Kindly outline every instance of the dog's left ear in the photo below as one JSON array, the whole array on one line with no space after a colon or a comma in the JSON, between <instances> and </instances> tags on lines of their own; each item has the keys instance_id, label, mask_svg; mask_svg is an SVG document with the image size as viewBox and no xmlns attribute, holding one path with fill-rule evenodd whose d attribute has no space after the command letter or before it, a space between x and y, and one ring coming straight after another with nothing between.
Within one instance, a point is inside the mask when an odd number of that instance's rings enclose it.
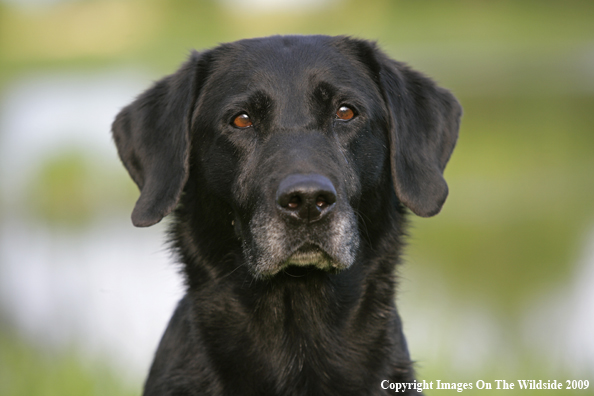
<instances>
[{"instance_id":1,"label":"dog's left ear","mask_svg":"<svg viewBox=\"0 0 594 396\"><path fill-rule=\"evenodd\" d=\"M388 108L390 119L390 139L391 172L396 193L401 202L416 214L423 217L433 216L441 210L448 194L448 186L443 176L443 172L453 150L457 139L462 108L456 99L448 90L438 87L432 80L401 63L389 58L376 48L373 52L378 63L379 85Z\"/></svg>"},{"instance_id":2,"label":"dog's left ear","mask_svg":"<svg viewBox=\"0 0 594 396\"><path fill-rule=\"evenodd\" d=\"M158 222L175 208L188 177L190 140L189 133L192 113L200 88L200 81L203 76L206 62L202 54L193 52L187 62L175 73L164 78L138 97L135 101L123 109L117 116L112 126L113 135L121 160L141 192L132 214L132 221L135 226L142 227L150 226Z\"/></svg>"}]
</instances>

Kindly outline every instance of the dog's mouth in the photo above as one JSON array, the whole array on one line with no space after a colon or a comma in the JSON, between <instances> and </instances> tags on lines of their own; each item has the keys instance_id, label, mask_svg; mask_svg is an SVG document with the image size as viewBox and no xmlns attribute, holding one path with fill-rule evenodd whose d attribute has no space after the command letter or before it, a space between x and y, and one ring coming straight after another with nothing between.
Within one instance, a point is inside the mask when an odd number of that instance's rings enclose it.
<instances>
[{"instance_id":1,"label":"dog's mouth","mask_svg":"<svg viewBox=\"0 0 594 396\"><path fill-rule=\"evenodd\" d=\"M290 256L281 266L282 269L293 267L314 267L321 270L328 271L340 270L343 267L333 259L321 248L311 243L308 243L303 245L290 255Z\"/></svg>"}]
</instances>

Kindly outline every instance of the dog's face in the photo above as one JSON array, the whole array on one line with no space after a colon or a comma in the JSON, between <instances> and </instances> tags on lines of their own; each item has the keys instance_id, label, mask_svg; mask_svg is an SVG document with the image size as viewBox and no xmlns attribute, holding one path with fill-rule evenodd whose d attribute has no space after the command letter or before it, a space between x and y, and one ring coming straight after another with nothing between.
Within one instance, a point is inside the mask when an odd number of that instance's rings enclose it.
<instances>
[{"instance_id":1,"label":"dog's face","mask_svg":"<svg viewBox=\"0 0 594 396\"><path fill-rule=\"evenodd\" d=\"M193 114L193 134L204 134L197 149L210 188L231 205L235 213L235 228L242 241L244 254L256 274L272 275L288 265L313 266L327 270L347 268L354 262L359 243L356 210L361 192L376 185L387 164L388 141L385 128L387 117L380 92L367 69L355 58L344 55L337 48L320 46L318 42L305 42L288 39L242 42L217 51L208 76Z\"/></svg>"},{"instance_id":2,"label":"dog's face","mask_svg":"<svg viewBox=\"0 0 594 396\"><path fill-rule=\"evenodd\" d=\"M114 123L114 135L122 160L141 190L141 196L133 213L133 222L141 227L154 224L175 207L188 179L200 178L202 189L228 205L232 213L232 230L241 241L245 262L256 276L271 276L288 266L314 266L321 270L336 271L350 267L355 262L361 242L360 215L374 211L373 193L391 183L399 200L420 216L429 216L438 212L448 192L442 173L456 140L460 108L450 93L435 86L432 81L389 59L368 42L339 37L312 36L308 37L277 37L249 40L223 45L211 51L193 54L177 73L162 80L122 111Z\"/></svg>"}]
</instances>

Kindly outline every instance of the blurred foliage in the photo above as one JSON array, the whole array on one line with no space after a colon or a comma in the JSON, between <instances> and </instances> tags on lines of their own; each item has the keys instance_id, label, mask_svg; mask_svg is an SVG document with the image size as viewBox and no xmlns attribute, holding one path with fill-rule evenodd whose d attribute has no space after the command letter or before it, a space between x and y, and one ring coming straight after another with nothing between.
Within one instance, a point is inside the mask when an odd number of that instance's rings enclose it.
<instances>
[{"instance_id":1,"label":"blurred foliage","mask_svg":"<svg viewBox=\"0 0 594 396\"><path fill-rule=\"evenodd\" d=\"M519 302L550 285L569 278L583 242L582 236L594 222L594 112L594 96L571 96L475 98L461 99L466 109L459 143L446 172L451 193L441 214L431 219L415 219L410 254L415 260L423 263L422 272L434 272L441 269L452 292L463 298L478 298L507 314L520 314L523 307Z\"/></svg>"},{"instance_id":2,"label":"blurred foliage","mask_svg":"<svg viewBox=\"0 0 594 396\"><path fill-rule=\"evenodd\" d=\"M345 34L374 39L387 46L431 45L438 54L444 55L442 45L455 42L457 46L475 45L480 56L502 47L507 50L521 49L522 53L546 49L550 53L591 37L594 5L591 1L510 1L490 2L470 0L443 3L438 1L370 0L364 3L352 0L328 1L328 5L311 10L292 10L282 13L272 13L243 4L222 6L222 2L209 0L96 0L92 1L64 1L57 4L33 7L0 5L0 55L4 77L25 68L42 66L47 67L77 63L81 65L115 61L119 63L127 61L148 62L168 72L180 62L181 56L193 47L198 49L241 38L274 34ZM486 72L498 71L496 62Z\"/></svg>"},{"instance_id":3,"label":"blurred foliage","mask_svg":"<svg viewBox=\"0 0 594 396\"><path fill-rule=\"evenodd\" d=\"M121 169L120 164L104 164L102 160L89 153L71 150L52 154L52 156L41 162L38 172L32 178L29 183L27 198L27 204L31 211L31 217L49 223L73 226L82 226L87 225L98 217L121 207L132 208L139 191Z\"/></svg>"},{"instance_id":4,"label":"blurred foliage","mask_svg":"<svg viewBox=\"0 0 594 396\"><path fill-rule=\"evenodd\" d=\"M441 214L431 219L413 218L407 259L422 280L439 276L440 286L460 301L472 301L496 315L502 323L516 323L527 301L572 277L585 234L594 223L594 2L590 0L462 1L349 0L331 1L323 7L276 12L208 0L85 0L34 6L0 3L0 86L32 71L49 71L66 67L102 70L107 67L149 65L156 76L174 71L192 48L200 49L236 39L273 34L344 34L377 40L387 52L436 78L441 84L453 90L465 109L458 146L445 173L451 193ZM30 184L28 205L38 218L54 223L85 224L112 206L131 208L138 191L123 173L117 174L99 160L73 150L49 158ZM77 366L74 358L62 357L52 364L25 345L0 337L0 393L13 395L126 394L114 387L112 393L97 390L98 384L111 384L100 371L95 376ZM498 360L484 370L487 381L519 373L538 378L551 370L528 352L519 349L508 368ZM427 362L419 369L422 378L445 378L468 382L445 361ZM520 330L512 324L503 339L512 345Z\"/></svg>"},{"instance_id":5,"label":"blurred foliage","mask_svg":"<svg viewBox=\"0 0 594 396\"><path fill-rule=\"evenodd\" d=\"M131 396L139 393L123 386L120 379L104 365L98 363L94 364L81 365L79 356L72 352L58 352L40 349L24 341L20 337L8 333L0 332L0 395L5 396L79 396L83 395L104 396Z\"/></svg>"}]
</instances>

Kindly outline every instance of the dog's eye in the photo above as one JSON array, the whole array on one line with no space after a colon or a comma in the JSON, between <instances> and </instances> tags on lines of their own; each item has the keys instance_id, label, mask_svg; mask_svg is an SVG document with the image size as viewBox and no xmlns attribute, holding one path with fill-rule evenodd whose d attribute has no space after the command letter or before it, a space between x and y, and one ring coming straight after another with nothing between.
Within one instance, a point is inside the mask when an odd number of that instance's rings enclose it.
<instances>
[{"instance_id":1,"label":"dog's eye","mask_svg":"<svg viewBox=\"0 0 594 396\"><path fill-rule=\"evenodd\" d=\"M241 113L234 118L232 122L232 125L237 128L247 128L253 126L253 124L248 114L244 113Z\"/></svg>"},{"instance_id":2,"label":"dog's eye","mask_svg":"<svg viewBox=\"0 0 594 396\"><path fill-rule=\"evenodd\" d=\"M337 110L336 114L336 118L343 121L348 121L354 118L355 117L355 113L350 107L343 105Z\"/></svg>"}]
</instances>

